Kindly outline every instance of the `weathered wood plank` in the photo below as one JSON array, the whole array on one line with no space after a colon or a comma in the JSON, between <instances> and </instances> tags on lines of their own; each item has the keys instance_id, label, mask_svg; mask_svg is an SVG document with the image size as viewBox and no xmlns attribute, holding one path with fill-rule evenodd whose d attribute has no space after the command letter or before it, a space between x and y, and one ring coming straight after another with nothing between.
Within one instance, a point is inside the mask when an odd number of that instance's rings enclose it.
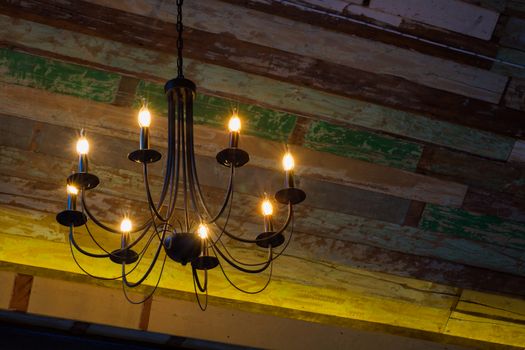
<instances>
[{"instance_id":1,"label":"weathered wood plank","mask_svg":"<svg viewBox=\"0 0 525 350\"><path fill-rule=\"evenodd\" d=\"M17 274L14 281L14 284L10 302L9 303L9 309L21 312L27 312L31 294L33 282L33 276L29 275L21 274Z\"/></svg>"},{"instance_id":2,"label":"weathered wood plank","mask_svg":"<svg viewBox=\"0 0 525 350\"><path fill-rule=\"evenodd\" d=\"M483 215L472 213L465 210L428 204L425 208L420 222L419 227L424 230L446 234L471 240L477 240L493 244L500 247L502 252L505 252L507 248L513 248L521 250L521 255L516 257L523 262L525 259L525 224L508 220L504 220L495 216Z\"/></svg>"},{"instance_id":3,"label":"weathered wood plank","mask_svg":"<svg viewBox=\"0 0 525 350\"><path fill-rule=\"evenodd\" d=\"M301 115L336 121L340 123L355 125L459 149L488 157L506 160L514 140L485 132L462 127L412 114L333 95L294 85L211 65L200 63L187 59L186 73L201 87L215 94L231 96L248 102L263 101L267 106ZM7 17L1 16L0 21L5 20L9 32L8 36L20 44L64 55L72 59L86 60L128 72L141 72L142 76L170 77L175 69L175 61L173 56L149 51L72 32L62 31L58 37L63 40L57 43L57 29L19 20L15 23ZM89 46L78 44L81 42L90 43Z\"/></svg>"},{"instance_id":4,"label":"weathered wood plank","mask_svg":"<svg viewBox=\"0 0 525 350\"><path fill-rule=\"evenodd\" d=\"M111 102L114 100L120 80L120 76L114 73L92 69L76 65L25 54L4 48L0 48L0 81L43 89L49 91L61 93L89 99L101 102Z\"/></svg>"},{"instance_id":5,"label":"weathered wood plank","mask_svg":"<svg viewBox=\"0 0 525 350\"><path fill-rule=\"evenodd\" d=\"M324 237L318 236L318 228L310 235L311 227L308 223L300 228L307 231L303 232L296 229L292 241L287 250L287 254L311 260L319 260L379 272L414 278L465 288L519 295L525 295L521 286L525 282L524 278L473 267L438 259L397 252L372 246L368 243L362 244L339 239L338 234ZM11 195L0 195L0 202L12 208L18 207L51 213L55 213L63 208L64 196L62 185L33 180L1 175L0 180L9 187L0 191ZM120 220L123 207L136 220L140 221L147 216L145 212L136 210L145 205L145 201L127 200L97 192L89 195L93 213L106 222L114 223ZM257 230L257 217L253 218L253 210L243 213L237 213L230 219L235 227L252 232ZM118 238L111 240L102 233L92 227L93 233L98 237L106 237L103 241L106 247L119 246ZM54 226L54 217L50 214L48 222L41 223L41 227L35 227L35 231L46 231L50 225ZM93 245L87 237L80 235L77 239L80 244ZM245 222L250 221L249 225L237 225L237 220ZM31 196L25 194L30 188ZM213 197L213 206L218 205ZM313 211L307 215L316 215ZM136 196L133 191L129 194Z\"/></svg>"},{"instance_id":6,"label":"weathered wood plank","mask_svg":"<svg viewBox=\"0 0 525 350\"><path fill-rule=\"evenodd\" d=\"M501 47L498 51L497 58L512 63L523 66L525 61L525 52L518 50L509 48ZM491 71L498 73L503 74L514 77L525 78L525 69L521 67L517 67L495 62L492 67Z\"/></svg>"},{"instance_id":7,"label":"weathered wood plank","mask_svg":"<svg viewBox=\"0 0 525 350\"><path fill-rule=\"evenodd\" d=\"M525 50L525 19L513 17L510 17L507 22L504 31L500 40L500 44L504 46L521 50Z\"/></svg>"},{"instance_id":8,"label":"weathered wood plank","mask_svg":"<svg viewBox=\"0 0 525 350\"><path fill-rule=\"evenodd\" d=\"M456 152L452 152L441 148L425 148L419 164L418 169L421 173L463 183L475 187L500 192L512 193L521 197L525 194L525 170L510 163L497 162Z\"/></svg>"},{"instance_id":9,"label":"weathered wood plank","mask_svg":"<svg viewBox=\"0 0 525 350\"><path fill-rule=\"evenodd\" d=\"M281 256L279 266L274 272L275 278L270 288L272 292L249 296L233 290L217 270L210 272L214 284L210 291L210 297L219 297L258 304L262 304L351 319L390 324L394 326L409 327L437 332L444 327L449 309L456 298L456 289L436 284L382 274L365 272L345 267L305 261L291 257ZM15 263L73 272L77 271L70 258L64 244L32 239L21 240L9 235L0 234L0 246L10 248L0 251L0 260ZM170 263L170 268L165 270L160 287L192 292L191 273L189 269ZM229 271L236 282L245 287L252 288L263 282L263 276L242 275ZM91 272L109 274L108 262L97 260L90 263ZM232 253L244 258L250 255L251 251L232 248ZM40 247L35 254L23 254L37 245ZM146 281L146 285L152 285L155 281ZM341 298L341 287L346 291ZM119 266L114 266L111 270L118 270ZM342 285L338 280L348 281ZM425 321L420 320L424 315Z\"/></svg>"},{"instance_id":10,"label":"weathered wood plank","mask_svg":"<svg viewBox=\"0 0 525 350\"><path fill-rule=\"evenodd\" d=\"M325 122L321 121L316 121L311 124L305 136L304 146L320 151L336 154L347 157L369 161L380 164L397 167L408 170L415 171L422 151L422 146L415 143L409 143L395 138L387 137L380 137L365 131L354 130Z\"/></svg>"},{"instance_id":11,"label":"weathered wood plank","mask_svg":"<svg viewBox=\"0 0 525 350\"><path fill-rule=\"evenodd\" d=\"M395 167L408 170L415 170L422 149L421 145L390 137L319 121L310 123L305 135L305 141L299 144L311 149L347 157ZM249 134L273 140L284 141L290 138L291 131L299 117L286 113L268 110L257 106L226 99L198 94L196 98L194 109L196 123L211 125L224 128L227 118L231 113L233 108L237 108L243 121L243 129ZM152 108L158 116L165 116L167 112L167 106L163 86L158 84L142 82L137 91L138 97L147 97Z\"/></svg>"},{"instance_id":12,"label":"weathered wood plank","mask_svg":"<svg viewBox=\"0 0 525 350\"><path fill-rule=\"evenodd\" d=\"M454 64L438 58L413 52L388 45L342 34L294 21L275 17L216 1L209 1L205 3L189 4L186 10L186 22L188 26L213 33L229 33L239 39L282 50L337 63L359 69L397 76L429 86L471 97L497 103L505 87L507 78L475 68ZM105 0L92 0L91 2L175 23L176 7L171 4L147 0L130 4L117 3ZM308 45L301 44L306 38L304 33L315 32L319 40ZM383 60L385 53L390 59L387 63ZM333 42L340 42L338 46L328 45ZM245 24L243 18L249 19ZM282 38L276 41L275 37Z\"/></svg>"},{"instance_id":13,"label":"weathered wood plank","mask_svg":"<svg viewBox=\"0 0 525 350\"><path fill-rule=\"evenodd\" d=\"M458 0L442 0L438 1L432 0L406 0L402 2L397 2L382 0L371 0L369 7L374 9L409 19L478 38L486 40L490 40L499 17L499 13L477 6L472 5Z\"/></svg>"},{"instance_id":14,"label":"weathered wood plank","mask_svg":"<svg viewBox=\"0 0 525 350\"><path fill-rule=\"evenodd\" d=\"M525 222L525 201L520 197L515 196L510 193L493 192L477 188L469 187L462 208L468 211L484 214L521 222Z\"/></svg>"},{"instance_id":15,"label":"weathered wood plank","mask_svg":"<svg viewBox=\"0 0 525 350\"><path fill-rule=\"evenodd\" d=\"M495 295L484 295L467 290L462 292L459 302L453 311L447 324L446 333L461 336L466 336L473 339L481 339L480 334L488 335L493 343L498 344L506 343L518 347L522 347L525 343L525 305L523 301Z\"/></svg>"},{"instance_id":16,"label":"weathered wood plank","mask_svg":"<svg viewBox=\"0 0 525 350\"><path fill-rule=\"evenodd\" d=\"M525 79L523 78L512 77L506 91L504 98L504 102L507 107L519 110L525 112Z\"/></svg>"},{"instance_id":17,"label":"weathered wood plank","mask_svg":"<svg viewBox=\"0 0 525 350\"><path fill-rule=\"evenodd\" d=\"M337 94L362 99L408 111L415 111L464 125L514 136L523 134L522 116L510 109L430 88L388 75L379 75L327 62L276 50L224 36L193 29L186 32L185 51L186 56L247 72L268 76L302 85L306 85ZM172 24L159 21L152 23L144 17L75 0L74 6L51 4L45 2L25 2L10 6L0 6L0 10L13 16L32 20L71 30L108 38L126 43L130 41L129 36L133 36L133 44L171 53L174 43L171 38L174 29ZM317 23L319 16L311 18L302 10L288 13L298 20ZM363 34L358 29L347 32L381 41L382 37L375 35L372 29L368 28ZM471 38L452 45L468 48L468 44L474 42ZM125 32L113 31L112 24L127 28ZM440 42L451 37L450 33L445 38L439 30L436 35ZM343 23L337 22L336 28L340 30L352 22L347 21ZM401 37L397 36L390 43L398 46ZM413 50L421 41L416 41L407 46ZM491 54L481 49L469 49L490 56ZM429 29L425 27L424 37L432 37ZM286 7L278 10L279 13L289 12ZM321 21L318 25L329 23L331 21ZM440 54L433 50L429 54ZM272 2L273 7L281 5Z\"/></svg>"},{"instance_id":18,"label":"weathered wood plank","mask_svg":"<svg viewBox=\"0 0 525 350\"><path fill-rule=\"evenodd\" d=\"M521 140L517 140L511 153L508 160L511 162L521 163L525 163L525 141Z\"/></svg>"},{"instance_id":19,"label":"weathered wood plank","mask_svg":"<svg viewBox=\"0 0 525 350\"><path fill-rule=\"evenodd\" d=\"M302 176L397 196L403 198L420 200L425 202L456 206L460 206L466 191L466 186L443 181L388 167L314 151L294 146L293 151L298 161L297 173ZM77 98L55 95L40 91L31 92L33 106L23 103L24 87L2 85L0 89L0 113L76 128L81 125L91 131L104 135L138 140L138 128L122 122L137 112L130 109L86 101L79 104ZM251 163L257 166L280 171L280 165L278 161L282 155L283 148L281 144L245 135L241 141L242 147L251 154ZM196 153L208 156L213 156L226 145L227 135L223 132L196 125ZM152 141L154 146L166 143L166 119L155 119L156 126L152 128ZM39 105L37 111L32 107Z\"/></svg>"}]
</instances>

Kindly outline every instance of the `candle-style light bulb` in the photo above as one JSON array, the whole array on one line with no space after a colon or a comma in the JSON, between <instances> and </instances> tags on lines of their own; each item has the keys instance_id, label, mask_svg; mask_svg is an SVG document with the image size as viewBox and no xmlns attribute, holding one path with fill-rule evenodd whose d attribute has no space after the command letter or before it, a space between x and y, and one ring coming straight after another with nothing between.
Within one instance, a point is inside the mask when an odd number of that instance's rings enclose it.
<instances>
[{"instance_id":1,"label":"candle-style light bulb","mask_svg":"<svg viewBox=\"0 0 525 350\"><path fill-rule=\"evenodd\" d=\"M130 219L126 217L121 221L120 228L121 233L122 231L121 242L121 248L122 250L127 249L127 248L129 244L129 235L132 229L132 223Z\"/></svg>"},{"instance_id":2,"label":"candle-style light bulb","mask_svg":"<svg viewBox=\"0 0 525 350\"><path fill-rule=\"evenodd\" d=\"M269 232L273 231L273 225L272 220L273 208L272 204L269 199L266 198L262 203L261 207L264 218L264 228L265 232Z\"/></svg>"},{"instance_id":3,"label":"candle-style light bulb","mask_svg":"<svg viewBox=\"0 0 525 350\"><path fill-rule=\"evenodd\" d=\"M78 188L72 185L68 184L66 188L67 192L67 210L76 210L76 200L78 193Z\"/></svg>"},{"instance_id":4,"label":"candle-style light bulb","mask_svg":"<svg viewBox=\"0 0 525 350\"><path fill-rule=\"evenodd\" d=\"M130 219L128 218L124 218L121 222L120 228L121 232L125 233L129 233L132 229L132 223Z\"/></svg>"},{"instance_id":5,"label":"candle-style light bulb","mask_svg":"<svg viewBox=\"0 0 525 350\"><path fill-rule=\"evenodd\" d=\"M80 155L87 155L89 151L89 143L85 136L81 136L78 140L76 146L77 153Z\"/></svg>"},{"instance_id":6,"label":"candle-style light bulb","mask_svg":"<svg viewBox=\"0 0 525 350\"><path fill-rule=\"evenodd\" d=\"M229 147L232 148L237 148L238 146L239 139L241 126L241 121L236 112L234 112L228 123L229 135Z\"/></svg>"},{"instance_id":7,"label":"candle-style light bulb","mask_svg":"<svg viewBox=\"0 0 525 350\"><path fill-rule=\"evenodd\" d=\"M140 110L138 114L138 121L140 128L140 139L139 146L140 150L149 149L149 127L151 123L151 114L145 103Z\"/></svg>"},{"instance_id":8,"label":"candle-style light bulb","mask_svg":"<svg viewBox=\"0 0 525 350\"><path fill-rule=\"evenodd\" d=\"M287 152L283 157L282 161L283 167L285 171L289 171L293 170L295 165L293 156L292 156L290 152Z\"/></svg>"},{"instance_id":9,"label":"candle-style light bulb","mask_svg":"<svg viewBox=\"0 0 525 350\"><path fill-rule=\"evenodd\" d=\"M197 232L200 238L202 239L206 239L208 236L208 228L206 224L201 223L198 228Z\"/></svg>"},{"instance_id":10,"label":"candle-style light bulb","mask_svg":"<svg viewBox=\"0 0 525 350\"><path fill-rule=\"evenodd\" d=\"M148 108L144 105L140 110L138 114L138 122L140 127L142 128L146 128L150 126L151 120L151 114Z\"/></svg>"},{"instance_id":11,"label":"candle-style light bulb","mask_svg":"<svg viewBox=\"0 0 525 350\"><path fill-rule=\"evenodd\" d=\"M80 133L80 137L77 142L76 147L77 152L79 155L78 172L81 173L87 173L88 171L88 160L87 155L89 151L89 143L86 137L85 129L81 129Z\"/></svg>"},{"instance_id":12,"label":"candle-style light bulb","mask_svg":"<svg viewBox=\"0 0 525 350\"><path fill-rule=\"evenodd\" d=\"M290 152L286 152L282 159L282 164L285 171L285 187L288 188L293 188L294 186L294 179L293 170L295 166L294 158Z\"/></svg>"}]
</instances>

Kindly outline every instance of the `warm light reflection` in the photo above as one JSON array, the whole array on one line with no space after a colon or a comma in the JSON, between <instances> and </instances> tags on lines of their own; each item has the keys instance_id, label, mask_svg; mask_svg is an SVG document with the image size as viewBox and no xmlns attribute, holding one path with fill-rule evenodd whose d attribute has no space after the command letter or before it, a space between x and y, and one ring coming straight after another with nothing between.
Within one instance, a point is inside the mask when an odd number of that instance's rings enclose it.
<instances>
[{"instance_id":1,"label":"warm light reflection","mask_svg":"<svg viewBox=\"0 0 525 350\"><path fill-rule=\"evenodd\" d=\"M262 207L261 205L263 215L265 216L269 216L273 214L273 207L270 201L271 200L265 199L262 203Z\"/></svg>"},{"instance_id":2,"label":"warm light reflection","mask_svg":"<svg viewBox=\"0 0 525 350\"><path fill-rule=\"evenodd\" d=\"M230 132L239 132L241 128L241 121L237 114L232 114L234 115L230 118L228 126Z\"/></svg>"},{"instance_id":3,"label":"warm light reflection","mask_svg":"<svg viewBox=\"0 0 525 350\"><path fill-rule=\"evenodd\" d=\"M287 152L283 157L282 162L284 170L287 171L293 170L295 164L294 163L294 159L291 153Z\"/></svg>"},{"instance_id":4,"label":"warm light reflection","mask_svg":"<svg viewBox=\"0 0 525 350\"><path fill-rule=\"evenodd\" d=\"M132 223L130 219L128 218L124 218L121 223L120 228L121 232L125 233L129 233L132 229Z\"/></svg>"},{"instance_id":5,"label":"warm light reflection","mask_svg":"<svg viewBox=\"0 0 525 350\"><path fill-rule=\"evenodd\" d=\"M89 151L89 144L88 140L84 137L81 137L77 142L76 147L77 153L81 155L87 154Z\"/></svg>"},{"instance_id":6,"label":"warm light reflection","mask_svg":"<svg viewBox=\"0 0 525 350\"><path fill-rule=\"evenodd\" d=\"M71 195L77 195L78 193L78 188L72 185L67 185L67 193Z\"/></svg>"},{"instance_id":7,"label":"warm light reflection","mask_svg":"<svg viewBox=\"0 0 525 350\"><path fill-rule=\"evenodd\" d=\"M140 110L138 116L138 122L141 128L142 127L149 127L151 122L151 114L146 106L143 106Z\"/></svg>"},{"instance_id":8,"label":"warm light reflection","mask_svg":"<svg viewBox=\"0 0 525 350\"><path fill-rule=\"evenodd\" d=\"M202 239L206 239L208 236L208 229L207 225L201 223L199 226L197 231L200 238Z\"/></svg>"}]
</instances>

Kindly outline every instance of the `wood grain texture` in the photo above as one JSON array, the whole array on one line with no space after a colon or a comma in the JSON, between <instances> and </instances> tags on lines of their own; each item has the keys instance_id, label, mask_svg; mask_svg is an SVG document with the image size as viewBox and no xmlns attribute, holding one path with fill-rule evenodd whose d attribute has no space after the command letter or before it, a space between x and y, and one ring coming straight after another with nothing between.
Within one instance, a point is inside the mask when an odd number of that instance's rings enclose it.
<instances>
[{"instance_id":1,"label":"wood grain texture","mask_svg":"<svg viewBox=\"0 0 525 350\"><path fill-rule=\"evenodd\" d=\"M359 69L397 76L429 86L471 97L491 102L498 102L505 86L507 78L469 67L460 65L427 55L420 54L388 45L317 28L307 24L281 18L276 18L240 7L214 1L208 1L205 3L189 4L186 10L186 24L191 27L213 33L228 33L239 39L310 57L322 59ZM122 4L104 0L93 0L94 3L152 17L174 23L176 7L171 4L153 1L144 1L140 3ZM319 40L308 45L301 44L304 40L304 34L314 31ZM391 59L387 65L383 58L386 53ZM338 46L327 45L331 42L340 42ZM241 20L245 18L250 18L245 23ZM275 37L280 37L280 40L274 40ZM201 14L206 14L205 19ZM452 81L451 76L455 77Z\"/></svg>"},{"instance_id":2,"label":"wood grain texture","mask_svg":"<svg viewBox=\"0 0 525 350\"><path fill-rule=\"evenodd\" d=\"M517 140L511 153L509 157L509 162L521 163L521 164L525 163L525 141L521 140Z\"/></svg>"},{"instance_id":3,"label":"wood grain texture","mask_svg":"<svg viewBox=\"0 0 525 350\"><path fill-rule=\"evenodd\" d=\"M427 142L438 144L497 159L507 159L514 141L510 138L426 118L421 116L317 91L266 78L239 72L234 70L197 62L187 59L186 73L200 86L207 91L223 96L229 96L249 102L264 101L264 105L297 114L368 128ZM141 75L170 78L175 68L175 61L173 56L131 47L127 45L86 36L82 34L62 31L60 36L61 42L57 43L57 30L49 27L18 20L16 24L6 17L0 17L9 23L9 36L20 44L57 53L73 59L87 60L97 64L105 64L108 69L118 69L127 72L141 72ZM89 46L79 45L80 42L90 43ZM48 41L52 38L54 42Z\"/></svg>"},{"instance_id":4,"label":"wood grain texture","mask_svg":"<svg viewBox=\"0 0 525 350\"><path fill-rule=\"evenodd\" d=\"M293 151L298 161L297 174L302 176L397 196L403 198L454 206L461 206L466 190L466 186L362 161L341 157L294 146ZM32 92L33 104L39 106L38 110L24 104L21 98L23 90L28 88L3 85L0 89L0 113L76 128L82 125L88 130L105 135L137 140L138 127L121 122L137 112L129 109L97 103L84 101L80 105L77 98L36 91ZM252 156L252 164L267 169L279 170L278 161L282 155L283 148L281 144L245 135L242 142L243 146ZM227 138L226 133L212 129L196 126L196 153L212 157L225 145ZM161 131L166 129L166 120L156 120L158 127L152 128L152 137L153 145L163 145L166 141L166 135Z\"/></svg>"},{"instance_id":5,"label":"wood grain texture","mask_svg":"<svg viewBox=\"0 0 525 350\"><path fill-rule=\"evenodd\" d=\"M22 274L17 274L14 281L13 288L9 305L9 309L21 312L27 312L33 285L33 276Z\"/></svg>"},{"instance_id":6,"label":"wood grain texture","mask_svg":"<svg viewBox=\"0 0 525 350\"><path fill-rule=\"evenodd\" d=\"M403 79L388 75L380 75L282 51L220 35L194 29L186 30L185 51L186 57L196 58L211 63L302 85L310 86L340 95L361 99L407 111L414 111L455 123L514 136L523 135L523 125L521 115L510 109L413 83ZM12 2L10 6L0 6L0 11L14 16L126 43L133 37L132 44L153 48L171 54L174 43L171 35L174 30L173 24L160 21L152 22L145 17L76 0L74 5L50 3L45 0L38 2ZM286 7L276 12L294 15L298 21L308 21L321 25L331 23L339 30L343 30L349 22L335 24L330 21L319 21L319 15L311 19L305 11L290 12ZM450 38L450 33L445 37L441 31L430 35L431 30L426 27L423 34L420 29L417 35L434 38L441 42ZM377 37L371 27L364 31L354 30L347 33L366 37L381 41L382 37ZM465 48L475 40L469 38L453 45ZM125 32L113 31L112 24L128 28ZM410 42L407 47L417 50L421 41ZM491 56L490 52L471 47L472 51ZM389 43L399 46L401 37L396 36ZM428 53L435 55L440 53L435 50ZM276 2L271 6L280 6Z\"/></svg>"},{"instance_id":7,"label":"wood grain texture","mask_svg":"<svg viewBox=\"0 0 525 350\"><path fill-rule=\"evenodd\" d=\"M467 192L462 208L472 212L494 216L514 221L525 222L525 202L522 198L509 193L494 192L470 187Z\"/></svg>"},{"instance_id":8,"label":"wood grain texture","mask_svg":"<svg viewBox=\"0 0 525 350\"><path fill-rule=\"evenodd\" d=\"M17 274L13 272L7 271L0 271L0 286L3 286L0 289L0 309L5 310L9 309L9 306L13 290L15 279Z\"/></svg>"},{"instance_id":9,"label":"wood grain texture","mask_svg":"<svg viewBox=\"0 0 525 350\"><path fill-rule=\"evenodd\" d=\"M374 9L426 24L486 40L490 40L499 17L498 12L476 6L457 0L447 0L443 1L429 0L409 0L401 2L395 2L383 0L371 0L369 7Z\"/></svg>"},{"instance_id":10,"label":"wood grain texture","mask_svg":"<svg viewBox=\"0 0 525 350\"><path fill-rule=\"evenodd\" d=\"M525 79L523 78L512 77L506 91L504 98L504 102L507 107L511 108L525 112Z\"/></svg>"},{"instance_id":11,"label":"wood grain texture","mask_svg":"<svg viewBox=\"0 0 525 350\"><path fill-rule=\"evenodd\" d=\"M517 49L521 50L525 50L525 19L522 18L510 17L507 22L504 31L499 43L503 46Z\"/></svg>"}]
</instances>

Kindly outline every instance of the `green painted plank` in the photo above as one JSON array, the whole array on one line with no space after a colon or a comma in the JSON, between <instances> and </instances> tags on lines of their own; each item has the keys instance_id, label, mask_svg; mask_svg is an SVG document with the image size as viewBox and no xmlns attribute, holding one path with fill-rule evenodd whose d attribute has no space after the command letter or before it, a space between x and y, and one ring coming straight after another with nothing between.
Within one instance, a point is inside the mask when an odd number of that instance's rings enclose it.
<instances>
[{"instance_id":1,"label":"green painted plank","mask_svg":"<svg viewBox=\"0 0 525 350\"><path fill-rule=\"evenodd\" d=\"M278 141L286 142L292 132L296 122L297 116L291 114L267 109L254 105L246 104L223 98L206 95L201 93L197 93L194 105L194 116L196 124L203 124L221 128L226 128L230 117L234 109L236 108L242 120L242 131L255 136ZM145 98L148 102L152 111L158 115L167 116L167 104L165 95L163 85L150 82L141 81L137 88L137 96L136 103L137 107L141 102L141 98Z\"/></svg>"},{"instance_id":2,"label":"green painted plank","mask_svg":"<svg viewBox=\"0 0 525 350\"><path fill-rule=\"evenodd\" d=\"M315 150L332 153L342 156L363 160L394 167L401 168L406 170L415 171L422 152L422 146L418 144L387 136L380 135L365 131L352 129L342 126L332 124L322 121L315 121L310 126L305 136L304 146Z\"/></svg>"},{"instance_id":3,"label":"green painted plank","mask_svg":"<svg viewBox=\"0 0 525 350\"><path fill-rule=\"evenodd\" d=\"M5 48L0 48L0 81L31 87L43 89L49 91L85 98L100 102L113 102L120 82L120 76L116 74L88 68L78 65L70 64L59 61L18 52Z\"/></svg>"},{"instance_id":4,"label":"green painted plank","mask_svg":"<svg viewBox=\"0 0 525 350\"><path fill-rule=\"evenodd\" d=\"M477 214L461 209L429 204L427 204L423 213L419 226L419 228L424 230L441 233L465 239L481 241L500 246L502 250L507 248L520 249L525 248L525 224L507 220L494 216ZM525 260L525 251L522 251L522 256Z\"/></svg>"}]
</instances>

